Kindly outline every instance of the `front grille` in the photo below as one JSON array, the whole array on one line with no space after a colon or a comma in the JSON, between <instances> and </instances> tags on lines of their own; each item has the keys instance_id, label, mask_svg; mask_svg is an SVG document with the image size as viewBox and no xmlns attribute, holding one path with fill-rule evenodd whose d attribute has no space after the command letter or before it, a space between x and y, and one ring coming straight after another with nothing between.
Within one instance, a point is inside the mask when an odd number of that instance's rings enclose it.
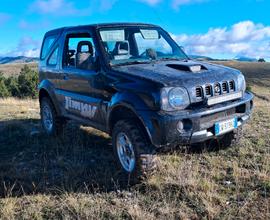
<instances>
[{"instance_id":1,"label":"front grille","mask_svg":"<svg viewBox=\"0 0 270 220\"><path fill-rule=\"evenodd\" d=\"M226 93L230 93L234 91L235 91L235 82L232 80L228 80L230 81L217 82L213 84L209 85L209 84L204 86L202 85L196 87L196 92L195 90L197 100L201 100L205 97L208 97L221 95Z\"/></svg>"},{"instance_id":2,"label":"front grille","mask_svg":"<svg viewBox=\"0 0 270 220\"><path fill-rule=\"evenodd\" d=\"M234 91L235 90L235 86L234 81L230 80L232 81L229 81L229 89L230 91Z\"/></svg>"},{"instance_id":3,"label":"front grille","mask_svg":"<svg viewBox=\"0 0 270 220\"><path fill-rule=\"evenodd\" d=\"M223 82L222 85L222 91L223 93L227 93L227 82Z\"/></svg>"},{"instance_id":4,"label":"front grille","mask_svg":"<svg viewBox=\"0 0 270 220\"><path fill-rule=\"evenodd\" d=\"M205 95L207 96L211 96L212 92L211 85L207 85L206 87L205 85Z\"/></svg>"},{"instance_id":5,"label":"front grille","mask_svg":"<svg viewBox=\"0 0 270 220\"><path fill-rule=\"evenodd\" d=\"M197 87L196 90L196 97L198 98L202 98L203 96L203 91L202 87Z\"/></svg>"}]
</instances>

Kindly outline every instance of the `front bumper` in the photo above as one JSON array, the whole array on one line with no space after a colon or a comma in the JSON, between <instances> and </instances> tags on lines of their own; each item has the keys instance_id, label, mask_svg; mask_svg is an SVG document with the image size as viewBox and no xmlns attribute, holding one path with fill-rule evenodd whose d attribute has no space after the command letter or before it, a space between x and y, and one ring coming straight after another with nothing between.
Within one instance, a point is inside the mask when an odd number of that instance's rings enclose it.
<instances>
[{"instance_id":1,"label":"front bumper","mask_svg":"<svg viewBox=\"0 0 270 220\"><path fill-rule=\"evenodd\" d=\"M215 138L214 129L215 123L231 118L236 117L238 121L238 127L240 127L248 121L251 115L253 107L253 94L247 91L241 99L234 101L223 103L210 107L205 107L195 108L188 110L171 113L159 112L140 112L141 117L147 130L149 136L153 145L160 147L180 145L185 145L202 142L211 139ZM179 130L178 124L181 120L183 124L183 129Z\"/></svg>"}]
</instances>

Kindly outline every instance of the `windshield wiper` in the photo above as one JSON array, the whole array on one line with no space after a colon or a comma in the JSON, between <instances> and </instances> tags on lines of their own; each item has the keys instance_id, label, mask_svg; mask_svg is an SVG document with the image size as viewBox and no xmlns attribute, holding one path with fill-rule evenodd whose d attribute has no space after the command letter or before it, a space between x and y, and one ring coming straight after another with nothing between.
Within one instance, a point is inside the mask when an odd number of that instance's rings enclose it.
<instances>
[{"instance_id":1,"label":"windshield wiper","mask_svg":"<svg viewBox=\"0 0 270 220\"><path fill-rule=\"evenodd\" d=\"M137 61L131 61L115 64L111 64L111 66L120 66L127 65L142 64L148 64L152 62L148 61L141 61L135 60Z\"/></svg>"},{"instance_id":2,"label":"windshield wiper","mask_svg":"<svg viewBox=\"0 0 270 220\"><path fill-rule=\"evenodd\" d=\"M111 64L111 66L122 66L129 65L144 64L150 64L155 63L159 61L166 60L170 60L179 61L188 62L188 59L186 58L180 59L182 58L165 57L163 58L156 59L152 59L145 61L147 60L141 61L136 60L132 61L124 62L123 63Z\"/></svg>"},{"instance_id":3,"label":"windshield wiper","mask_svg":"<svg viewBox=\"0 0 270 220\"><path fill-rule=\"evenodd\" d=\"M188 59L186 58L181 58L167 57L165 57L163 58L157 59L162 61L163 60L170 60L179 61L188 62Z\"/></svg>"}]
</instances>

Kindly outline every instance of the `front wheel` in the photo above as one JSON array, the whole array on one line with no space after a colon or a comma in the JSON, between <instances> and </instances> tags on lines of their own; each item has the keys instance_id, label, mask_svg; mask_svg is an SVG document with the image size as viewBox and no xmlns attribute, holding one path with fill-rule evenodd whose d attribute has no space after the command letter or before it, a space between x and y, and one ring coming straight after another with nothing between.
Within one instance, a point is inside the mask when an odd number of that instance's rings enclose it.
<instances>
[{"instance_id":1,"label":"front wheel","mask_svg":"<svg viewBox=\"0 0 270 220\"><path fill-rule=\"evenodd\" d=\"M115 156L117 160L118 165L122 172L129 181L135 181L139 179L143 176L148 172L154 168L154 148L149 142L145 136L144 132L140 128L136 121L130 120L122 120L117 122L113 129L112 139Z\"/></svg>"},{"instance_id":2,"label":"front wheel","mask_svg":"<svg viewBox=\"0 0 270 220\"><path fill-rule=\"evenodd\" d=\"M40 110L41 120L42 126L45 131L48 135L58 135L62 133L63 127L64 122L59 119L61 118L58 118L54 107L53 104L49 98L45 97L41 99L40 106Z\"/></svg>"}]
</instances>

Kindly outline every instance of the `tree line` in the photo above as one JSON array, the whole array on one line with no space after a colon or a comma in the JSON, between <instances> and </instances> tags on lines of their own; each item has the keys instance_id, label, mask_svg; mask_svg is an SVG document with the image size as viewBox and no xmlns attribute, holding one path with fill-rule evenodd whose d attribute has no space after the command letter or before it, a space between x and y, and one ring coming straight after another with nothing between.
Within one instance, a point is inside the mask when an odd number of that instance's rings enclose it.
<instances>
[{"instance_id":1,"label":"tree line","mask_svg":"<svg viewBox=\"0 0 270 220\"><path fill-rule=\"evenodd\" d=\"M16 76L5 77L2 72L1 74L0 72L0 97L3 98L11 97L24 98L28 98L26 97L33 98L37 98L38 96L37 88L38 80L38 75L37 71L31 69L29 66L25 65L21 70L19 75L15 77Z\"/></svg>"}]
</instances>

